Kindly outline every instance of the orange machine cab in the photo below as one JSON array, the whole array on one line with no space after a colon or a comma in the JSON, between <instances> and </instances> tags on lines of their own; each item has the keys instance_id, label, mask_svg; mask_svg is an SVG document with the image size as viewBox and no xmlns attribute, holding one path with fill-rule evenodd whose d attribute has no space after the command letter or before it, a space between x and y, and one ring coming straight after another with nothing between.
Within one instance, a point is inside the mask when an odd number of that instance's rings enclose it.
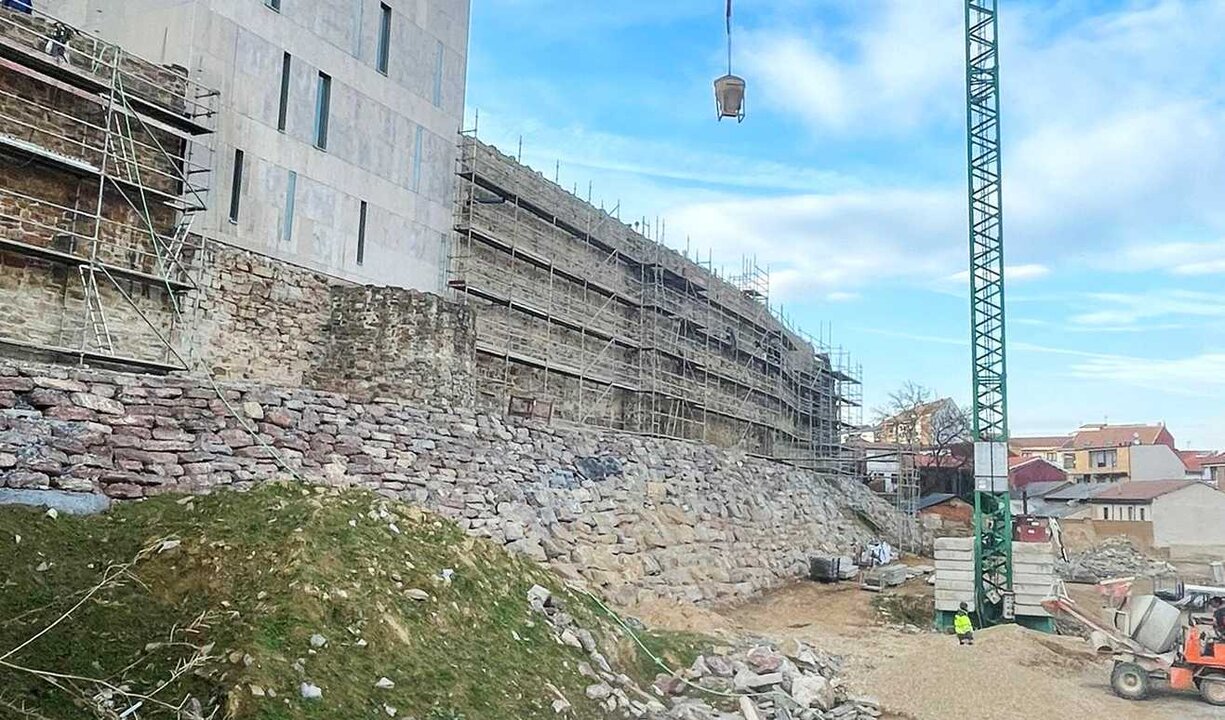
<instances>
[{"instance_id":1,"label":"orange machine cab","mask_svg":"<svg viewBox=\"0 0 1225 720\"><path fill-rule=\"evenodd\" d=\"M1186 662L1191 665L1225 669L1225 642L1206 643L1208 631L1198 630L1193 629L1187 633L1187 640L1184 650ZM1206 644L1211 652L1205 656L1203 652Z\"/></svg>"}]
</instances>

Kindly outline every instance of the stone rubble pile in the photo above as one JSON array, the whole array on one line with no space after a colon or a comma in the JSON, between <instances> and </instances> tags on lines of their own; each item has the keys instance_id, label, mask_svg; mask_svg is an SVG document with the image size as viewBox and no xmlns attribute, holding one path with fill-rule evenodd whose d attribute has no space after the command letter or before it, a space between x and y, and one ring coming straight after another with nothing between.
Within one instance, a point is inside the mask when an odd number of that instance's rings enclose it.
<instances>
[{"instance_id":1,"label":"stone rubble pile","mask_svg":"<svg viewBox=\"0 0 1225 720\"><path fill-rule=\"evenodd\" d=\"M1058 561L1056 566L1057 574L1064 580L1075 582L1095 583L1107 579L1134 576L1156 576L1175 572L1175 568L1168 563L1146 556L1129 538L1115 537L1106 540L1100 544L1083 552L1070 556L1068 561Z\"/></svg>"},{"instance_id":2,"label":"stone rubble pile","mask_svg":"<svg viewBox=\"0 0 1225 720\"><path fill-rule=\"evenodd\" d=\"M599 703L608 714L651 720L870 720L882 716L878 701L871 698L850 698L838 675L839 660L798 641L784 652L768 644L758 644L746 650L725 655L715 654L699 656L688 669L658 674L649 692L643 690L629 676L615 671L590 631L579 627L549 590L536 585L527 593L530 609L546 618L559 642L584 651L590 660L579 664L579 672L592 682L584 690L586 697ZM571 708L569 700L559 695L552 707L560 714ZM735 712L723 708L738 706Z\"/></svg>"}]
</instances>

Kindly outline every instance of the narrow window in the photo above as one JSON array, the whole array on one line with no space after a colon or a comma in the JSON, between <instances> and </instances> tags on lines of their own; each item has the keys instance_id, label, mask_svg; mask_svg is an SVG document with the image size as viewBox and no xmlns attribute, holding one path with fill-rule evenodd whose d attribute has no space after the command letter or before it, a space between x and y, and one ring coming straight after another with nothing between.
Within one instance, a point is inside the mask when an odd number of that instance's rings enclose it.
<instances>
[{"instance_id":1,"label":"narrow window","mask_svg":"<svg viewBox=\"0 0 1225 720\"><path fill-rule=\"evenodd\" d=\"M265 6L279 13L281 9L281 0L264 0Z\"/></svg>"},{"instance_id":2,"label":"narrow window","mask_svg":"<svg viewBox=\"0 0 1225 720\"><path fill-rule=\"evenodd\" d=\"M229 214L229 220L233 223L237 223L239 219L243 177L244 169L244 151L236 149L234 153L234 159L230 201Z\"/></svg>"},{"instance_id":3,"label":"narrow window","mask_svg":"<svg viewBox=\"0 0 1225 720\"><path fill-rule=\"evenodd\" d=\"M289 171L286 195L286 199L282 229L282 241L286 243L290 242L292 238L297 175L295 171Z\"/></svg>"},{"instance_id":4,"label":"narrow window","mask_svg":"<svg viewBox=\"0 0 1225 720\"><path fill-rule=\"evenodd\" d=\"M368 206L366 201L361 201L360 206L359 226L358 231L356 263L361 266L364 262L365 246L366 229Z\"/></svg>"},{"instance_id":5,"label":"narrow window","mask_svg":"<svg viewBox=\"0 0 1225 720\"><path fill-rule=\"evenodd\" d=\"M321 149L327 149L330 102L331 77L321 71L318 76L315 125L315 146Z\"/></svg>"},{"instance_id":6,"label":"narrow window","mask_svg":"<svg viewBox=\"0 0 1225 720\"><path fill-rule=\"evenodd\" d=\"M377 51L376 67L379 73L388 74L392 12L391 8L383 2L380 6L380 22Z\"/></svg>"},{"instance_id":7,"label":"narrow window","mask_svg":"<svg viewBox=\"0 0 1225 720\"><path fill-rule=\"evenodd\" d=\"M423 137L424 131L422 126L418 125L415 132L412 173L412 190L418 193L420 189L423 143Z\"/></svg>"},{"instance_id":8,"label":"narrow window","mask_svg":"<svg viewBox=\"0 0 1225 720\"><path fill-rule=\"evenodd\" d=\"M436 59L434 73L433 104L437 107L441 107L442 97L442 83L443 71L444 47L442 42L438 40L436 52Z\"/></svg>"},{"instance_id":9,"label":"narrow window","mask_svg":"<svg viewBox=\"0 0 1225 720\"><path fill-rule=\"evenodd\" d=\"M1140 520L1145 522L1146 518L1146 509L1142 506L1139 511L1140 513Z\"/></svg>"},{"instance_id":10,"label":"narrow window","mask_svg":"<svg viewBox=\"0 0 1225 720\"><path fill-rule=\"evenodd\" d=\"M288 106L290 87L292 59L290 53L286 52L283 55L278 112L277 129L282 132L286 131L287 123Z\"/></svg>"},{"instance_id":11,"label":"narrow window","mask_svg":"<svg viewBox=\"0 0 1225 720\"><path fill-rule=\"evenodd\" d=\"M1135 521L1135 506L1128 506L1128 521Z\"/></svg>"}]
</instances>

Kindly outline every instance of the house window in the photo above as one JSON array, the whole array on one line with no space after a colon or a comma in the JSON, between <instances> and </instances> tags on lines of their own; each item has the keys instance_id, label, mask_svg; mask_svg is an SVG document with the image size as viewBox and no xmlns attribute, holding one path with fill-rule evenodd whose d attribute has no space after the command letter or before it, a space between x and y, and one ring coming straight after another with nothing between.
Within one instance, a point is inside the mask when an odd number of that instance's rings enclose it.
<instances>
[{"instance_id":1,"label":"house window","mask_svg":"<svg viewBox=\"0 0 1225 720\"><path fill-rule=\"evenodd\" d=\"M433 104L437 107L441 107L442 97L442 87L444 52L444 46L442 42L438 40L436 50L436 56L434 72Z\"/></svg>"},{"instance_id":2,"label":"house window","mask_svg":"<svg viewBox=\"0 0 1225 720\"><path fill-rule=\"evenodd\" d=\"M361 201L360 205L356 260L357 264L361 266L364 262L365 244L368 206L366 201Z\"/></svg>"},{"instance_id":3,"label":"house window","mask_svg":"<svg viewBox=\"0 0 1225 720\"><path fill-rule=\"evenodd\" d=\"M1063 469L1071 469L1075 468L1075 464L1076 457L1074 453L1065 453L1063 456Z\"/></svg>"},{"instance_id":4,"label":"house window","mask_svg":"<svg viewBox=\"0 0 1225 720\"><path fill-rule=\"evenodd\" d=\"M281 0L264 0L265 6L279 13L281 9Z\"/></svg>"},{"instance_id":5,"label":"house window","mask_svg":"<svg viewBox=\"0 0 1225 720\"><path fill-rule=\"evenodd\" d=\"M377 51L376 68L382 74L388 74L391 27L392 19L392 9L384 2L380 7L380 22Z\"/></svg>"},{"instance_id":6,"label":"house window","mask_svg":"<svg viewBox=\"0 0 1225 720\"><path fill-rule=\"evenodd\" d=\"M1052 452L1045 454L1045 460L1049 462L1053 463L1057 461L1057 454Z\"/></svg>"},{"instance_id":7,"label":"house window","mask_svg":"<svg viewBox=\"0 0 1225 720\"><path fill-rule=\"evenodd\" d=\"M1089 455L1090 467L1097 468L1113 468L1117 466L1117 450L1107 450L1091 451Z\"/></svg>"},{"instance_id":8,"label":"house window","mask_svg":"<svg viewBox=\"0 0 1225 720\"><path fill-rule=\"evenodd\" d=\"M280 85L280 90L278 112L277 129L282 132L286 131L290 86L292 59L290 53L285 52L283 56Z\"/></svg>"},{"instance_id":9,"label":"house window","mask_svg":"<svg viewBox=\"0 0 1225 720\"><path fill-rule=\"evenodd\" d=\"M292 238L295 204L297 173L290 170L288 177L285 206L282 227L282 242L289 243Z\"/></svg>"},{"instance_id":10,"label":"house window","mask_svg":"<svg viewBox=\"0 0 1225 720\"><path fill-rule=\"evenodd\" d=\"M241 194L244 169L244 151L236 149L234 153L234 158L229 211L229 220L233 223L237 223L239 219Z\"/></svg>"},{"instance_id":11,"label":"house window","mask_svg":"<svg viewBox=\"0 0 1225 720\"><path fill-rule=\"evenodd\" d=\"M1146 519L1146 510L1143 506L1139 510L1139 516L1141 521L1145 521Z\"/></svg>"},{"instance_id":12,"label":"house window","mask_svg":"<svg viewBox=\"0 0 1225 720\"><path fill-rule=\"evenodd\" d=\"M1136 517L1135 516L1135 506L1129 506L1127 513L1129 521L1135 521Z\"/></svg>"},{"instance_id":13,"label":"house window","mask_svg":"<svg viewBox=\"0 0 1225 720\"><path fill-rule=\"evenodd\" d=\"M319 71L317 87L315 121L315 146L320 149L327 149L328 131L330 108L331 77L325 73Z\"/></svg>"}]
</instances>

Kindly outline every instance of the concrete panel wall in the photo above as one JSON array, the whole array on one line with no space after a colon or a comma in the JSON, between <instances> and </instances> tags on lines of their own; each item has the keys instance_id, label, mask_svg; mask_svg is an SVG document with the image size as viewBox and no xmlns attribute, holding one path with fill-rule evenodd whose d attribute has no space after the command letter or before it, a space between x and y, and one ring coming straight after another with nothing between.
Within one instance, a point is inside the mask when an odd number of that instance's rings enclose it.
<instances>
[{"instance_id":1,"label":"concrete panel wall","mask_svg":"<svg viewBox=\"0 0 1225 720\"><path fill-rule=\"evenodd\" d=\"M1136 481L1182 479L1186 472L1185 466L1174 450L1164 445L1147 445L1145 446L1131 446L1130 451L1130 464L1131 480Z\"/></svg>"},{"instance_id":2,"label":"concrete panel wall","mask_svg":"<svg viewBox=\"0 0 1225 720\"><path fill-rule=\"evenodd\" d=\"M451 227L456 143L464 106L469 0L387 0L393 11L388 71L385 76L376 69L381 0L294 0L275 13L256 0L47 0L50 11L156 61L187 66L195 80L222 91L222 108L218 128L209 212L195 227L201 234L352 281L436 291L442 288ZM330 127L327 150L313 147L318 73L332 76ZM231 223L228 214L235 148L245 151L246 165L239 222ZM284 238L285 188L290 170L299 175L293 235ZM292 56L285 132L277 131L282 62L285 51ZM360 202L368 202L364 263L355 261Z\"/></svg>"},{"instance_id":3,"label":"concrete panel wall","mask_svg":"<svg viewBox=\"0 0 1225 720\"><path fill-rule=\"evenodd\" d=\"M1196 485L1158 498L1153 503L1153 525L1154 543L1157 547L1168 548L1175 546L1216 546L1225 545L1225 493L1206 485Z\"/></svg>"}]
</instances>

